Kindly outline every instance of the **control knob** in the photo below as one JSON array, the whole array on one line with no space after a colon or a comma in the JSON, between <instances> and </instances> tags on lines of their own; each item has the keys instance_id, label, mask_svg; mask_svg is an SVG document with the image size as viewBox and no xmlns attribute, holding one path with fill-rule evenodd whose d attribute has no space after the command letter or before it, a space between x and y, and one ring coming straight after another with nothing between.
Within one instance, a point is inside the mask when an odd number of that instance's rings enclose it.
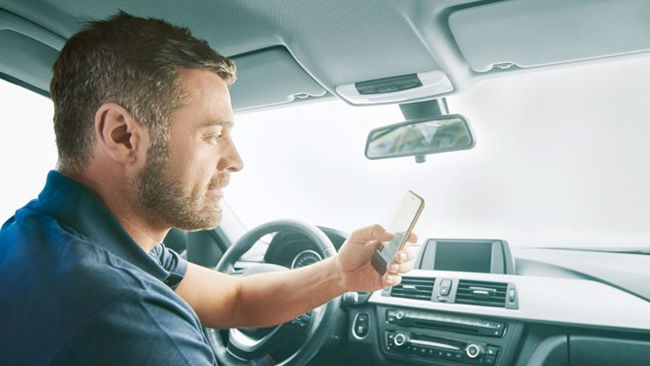
<instances>
[{"instance_id":1,"label":"control knob","mask_svg":"<svg viewBox=\"0 0 650 366\"><path fill-rule=\"evenodd\" d=\"M405 313L402 311L397 311L395 314L395 318L399 320L401 320L405 317Z\"/></svg>"},{"instance_id":2,"label":"control knob","mask_svg":"<svg viewBox=\"0 0 650 366\"><path fill-rule=\"evenodd\" d=\"M465 348L465 352L467 356L471 359L475 359L479 357L484 351L483 347L479 345L475 344L470 344Z\"/></svg>"},{"instance_id":3,"label":"control knob","mask_svg":"<svg viewBox=\"0 0 650 366\"><path fill-rule=\"evenodd\" d=\"M396 346L399 347L403 346L408 340L408 336L402 333L397 333L394 338L394 341L393 341Z\"/></svg>"}]
</instances>

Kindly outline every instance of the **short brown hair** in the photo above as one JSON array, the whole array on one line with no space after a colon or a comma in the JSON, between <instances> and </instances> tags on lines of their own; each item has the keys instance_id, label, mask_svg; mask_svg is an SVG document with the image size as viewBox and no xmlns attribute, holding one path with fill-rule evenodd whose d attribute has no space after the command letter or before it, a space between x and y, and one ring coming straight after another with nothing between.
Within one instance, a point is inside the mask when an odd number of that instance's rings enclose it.
<instances>
[{"instance_id":1,"label":"short brown hair","mask_svg":"<svg viewBox=\"0 0 650 366\"><path fill-rule=\"evenodd\" d=\"M236 67L233 61L219 54L210 47L206 41L193 37L188 29L172 25L162 20L131 16L123 11L105 20L89 22L84 29L70 38L61 51L54 65L50 89L51 97L54 104L54 126L59 157L59 169L71 173L79 173L90 160L94 136L93 129L95 113L102 104L112 102L123 106L148 129L154 143L168 140L169 116L182 102L183 97L178 84L179 68L211 70L231 85L236 77Z\"/></svg>"}]
</instances>

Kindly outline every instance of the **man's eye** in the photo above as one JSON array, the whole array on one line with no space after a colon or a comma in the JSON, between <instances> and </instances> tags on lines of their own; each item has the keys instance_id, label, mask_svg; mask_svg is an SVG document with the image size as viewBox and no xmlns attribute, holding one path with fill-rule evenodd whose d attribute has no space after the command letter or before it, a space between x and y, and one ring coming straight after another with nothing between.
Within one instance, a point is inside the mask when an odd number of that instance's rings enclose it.
<instances>
[{"instance_id":1,"label":"man's eye","mask_svg":"<svg viewBox=\"0 0 650 366\"><path fill-rule=\"evenodd\" d=\"M211 143L219 143L222 138L224 134L222 133L224 132L220 132L217 134L209 135L206 139Z\"/></svg>"}]
</instances>

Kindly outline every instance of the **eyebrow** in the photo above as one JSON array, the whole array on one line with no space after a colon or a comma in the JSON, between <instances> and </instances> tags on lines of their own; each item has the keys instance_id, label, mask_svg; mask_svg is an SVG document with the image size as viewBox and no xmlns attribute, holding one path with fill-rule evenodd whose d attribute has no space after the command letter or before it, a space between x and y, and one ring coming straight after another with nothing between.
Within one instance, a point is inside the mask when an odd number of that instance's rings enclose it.
<instances>
[{"instance_id":1,"label":"eyebrow","mask_svg":"<svg viewBox=\"0 0 650 366\"><path fill-rule=\"evenodd\" d=\"M209 121L204 123L199 126L200 129L216 126L221 126L224 128L229 129L234 127L234 122L229 120L211 120Z\"/></svg>"}]
</instances>

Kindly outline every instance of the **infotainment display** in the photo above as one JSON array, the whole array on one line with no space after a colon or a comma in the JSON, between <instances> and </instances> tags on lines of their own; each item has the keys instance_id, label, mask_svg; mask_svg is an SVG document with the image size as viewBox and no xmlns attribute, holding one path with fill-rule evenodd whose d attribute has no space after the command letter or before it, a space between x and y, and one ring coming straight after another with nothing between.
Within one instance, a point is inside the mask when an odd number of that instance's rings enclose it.
<instances>
[{"instance_id":1,"label":"infotainment display","mask_svg":"<svg viewBox=\"0 0 650 366\"><path fill-rule=\"evenodd\" d=\"M490 273L491 268L492 246L481 243L447 242L440 241L437 244L434 266L436 270L464 271L471 272L475 272Z\"/></svg>"},{"instance_id":2,"label":"infotainment display","mask_svg":"<svg viewBox=\"0 0 650 366\"><path fill-rule=\"evenodd\" d=\"M426 269L469 272L509 274L514 273L514 266L508 245L505 241L500 240L454 239L428 239L422 249L417 263L419 269Z\"/></svg>"}]
</instances>

